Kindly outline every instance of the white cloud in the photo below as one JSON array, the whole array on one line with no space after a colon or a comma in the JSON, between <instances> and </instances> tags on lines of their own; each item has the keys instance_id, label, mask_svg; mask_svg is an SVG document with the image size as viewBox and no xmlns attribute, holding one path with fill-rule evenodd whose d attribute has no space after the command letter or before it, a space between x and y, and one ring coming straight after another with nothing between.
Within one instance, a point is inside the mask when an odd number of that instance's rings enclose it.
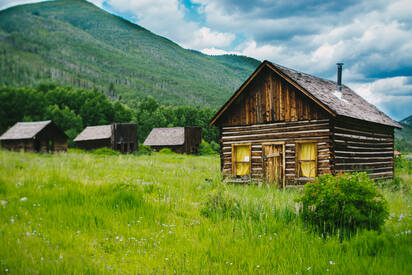
<instances>
[{"instance_id":1,"label":"white cloud","mask_svg":"<svg viewBox=\"0 0 412 275\"><path fill-rule=\"evenodd\" d=\"M185 18L186 8L177 0L106 0L105 3L111 7L111 9L118 13L123 14L133 15L134 18L130 18L136 23L159 35L164 36L170 39L184 47L200 50L209 47L225 47L231 44L236 37L229 32L219 32L210 28L203 26L196 22L190 21ZM92 0L91 2L96 3L101 5L102 0Z\"/></svg>"},{"instance_id":2,"label":"white cloud","mask_svg":"<svg viewBox=\"0 0 412 275\"><path fill-rule=\"evenodd\" d=\"M230 33L221 33L213 31L206 27L202 27L195 33L193 38L189 42L185 42L183 46L188 48L203 49L209 47L225 47L231 44L234 39L235 39L235 35Z\"/></svg>"},{"instance_id":3,"label":"white cloud","mask_svg":"<svg viewBox=\"0 0 412 275\"><path fill-rule=\"evenodd\" d=\"M218 49L213 47L211 48L205 48L200 51L203 53L209 55L222 55L229 54L242 55L242 53L234 51L227 51L222 49Z\"/></svg>"},{"instance_id":4,"label":"white cloud","mask_svg":"<svg viewBox=\"0 0 412 275\"><path fill-rule=\"evenodd\" d=\"M381 79L368 83L348 83L349 86L369 102L375 105L385 112L389 113L397 120L403 119L411 114L412 98L412 77L394 77L390 78Z\"/></svg>"}]
</instances>

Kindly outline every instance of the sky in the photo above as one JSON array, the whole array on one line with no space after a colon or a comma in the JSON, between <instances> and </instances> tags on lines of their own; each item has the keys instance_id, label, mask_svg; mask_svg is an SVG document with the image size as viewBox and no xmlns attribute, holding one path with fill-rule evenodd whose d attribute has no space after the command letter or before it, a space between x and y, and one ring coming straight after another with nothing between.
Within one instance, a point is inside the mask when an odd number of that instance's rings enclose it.
<instances>
[{"instance_id":1,"label":"sky","mask_svg":"<svg viewBox=\"0 0 412 275\"><path fill-rule=\"evenodd\" d=\"M109 12L123 17L157 34L168 38L185 48L194 49L207 54L222 54L229 53L253 57L262 61L266 60L310 74L336 81L336 62L344 62L343 73L343 83L396 120L400 120L412 114L412 0L343 0L337 1L323 0L183 0L88 0ZM40 1L20 0L0 0L0 9L19 4Z\"/></svg>"}]
</instances>

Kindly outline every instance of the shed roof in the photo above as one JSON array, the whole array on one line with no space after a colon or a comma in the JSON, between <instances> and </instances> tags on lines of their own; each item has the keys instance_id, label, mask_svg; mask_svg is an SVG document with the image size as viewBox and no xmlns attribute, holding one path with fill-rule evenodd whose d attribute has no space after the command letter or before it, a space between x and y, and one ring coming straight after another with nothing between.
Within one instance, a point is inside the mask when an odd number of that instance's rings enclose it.
<instances>
[{"instance_id":1,"label":"shed roof","mask_svg":"<svg viewBox=\"0 0 412 275\"><path fill-rule=\"evenodd\" d=\"M144 143L144 145L149 146L164 146L183 145L185 141L184 134L185 128L183 127L172 127L170 128L153 128L152 130L146 139Z\"/></svg>"},{"instance_id":2,"label":"shed roof","mask_svg":"<svg viewBox=\"0 0 412 275\"><path fill-rule=\"evenodd\" d=\"M111 137L112 133L112 125L102 125L98 126L89 126L84 129L74 140L75 142L78 141L94 140L101 139L106 139Z\"/></svg>"},{"instance_id":3,"label":"shed roof","mask_svg":"<svg viewBox=\"0 0 412 275\"><path fill-rule=\"evenodd\" d=\"M52 123L51 119L46 121L28 122L18 122L14 125L1 136L0 135L0 140L11 140L26 139L30 139L34 137L42 130L48 125Z\"/></svg>"},{"instance_id":4,"label":"shed roof","mask_svg":"<svg viewBox=\"0 0 412 275\"><path fill-rule=\"evenodd\" d=\"M227 103L220 110L211 121L212 125L220 117L227 108L240 94L250 82L260 71L263 67L267 66L300 90L306 94L330 113L334 115L344 116L367 121L399 128L403 128L401 125L390 118L385 114L360 96L348 87L342 84L342 98L335 95L337 88L337 83L332 81L296 71L268 61L264 61L256 70L254 74L241 86Z\"/></svg>"}]
</instances>

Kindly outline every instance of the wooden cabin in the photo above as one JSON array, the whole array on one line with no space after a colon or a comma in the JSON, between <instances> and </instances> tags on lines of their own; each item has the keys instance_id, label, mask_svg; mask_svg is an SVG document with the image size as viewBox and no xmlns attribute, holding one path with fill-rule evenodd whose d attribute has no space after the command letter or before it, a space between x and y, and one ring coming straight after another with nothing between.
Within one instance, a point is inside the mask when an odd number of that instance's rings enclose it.
<instances>
[{"instance_id":1,"label":"wooden cabin","mask_svg":"<svg viewBox=\"0 0 412 275\"><path fill-rule=\"evenodd\" d=\"M30 122L18 122L3 134L0 138L1 144L3 148L14 151L37 152L48 152L67 151L67 135L54 123L50 120L46 121Z\"/></svg>"},{"instance_id":2,"label":"wooden cabin","mask_svg":"<svg viewBox=\"0 0 412 275\"><path fill-rule=\"evenodd\" d=\"M150 146L154 151L158 151L164 148L169 148L173 151L177 153L193 154L197 154L198 148L201 142L201 127L171 127L169 128L153 128L152 130L146 139L143 145Z\"/></svg>"},{"instance_id":3,"label":"wooden cabin","mask_svg":"<svg viewBox=\"0 0 412 275\"><path fill-rule=\"evenodd\" d=\"M311 180L318 175L329 173L333 174L360 171L366 171L374 179L392 178L394 173L394 128L402 128L401 125L391 119L346 86L341 84L341 64L338 68L338 83L299 72L270 62L265 60L223 106L209 123L220 128L221 166L224 177L234 181L266 181L278 183L282 186L301 184Z\"/></svg>"},{"instance_id":4,"label":"wooden cabin","mask_svg":"<svg viewBox=\"0 0 412 275\"><path fill-rule=\"evenodd\" d=\"M131 153L138 150L138 141L137 124L131 123L114 123L109 125L91 126L85 128L74 140L76 147L86 150L96 149L105 147L113 149L125 154L127 153Z\"/></svg>"}]
</instances>

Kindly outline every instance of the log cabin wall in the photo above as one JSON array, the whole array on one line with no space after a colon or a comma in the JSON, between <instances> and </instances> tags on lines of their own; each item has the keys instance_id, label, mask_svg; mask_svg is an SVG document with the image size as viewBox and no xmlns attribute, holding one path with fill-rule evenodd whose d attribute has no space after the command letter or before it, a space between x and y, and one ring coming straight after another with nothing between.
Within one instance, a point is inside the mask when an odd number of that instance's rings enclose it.
<instances>
[{"instance_id":1,"label":"log cabin wall","mask_svg":"<svg viewBox=\"0 0 412 275\"><path fill-rule=\"evenodd\" d=\"M331 144L330 119L324 119L322 120L288 122L282 122L259 125L221 127L221 164L224 177L231 177L233 172L232 167L232 144L251 144L251 178L259 181L263 179L263 170L262 143L275 142L285 142L285 172L287 185L303 183L308 179L301 179L296 177L296 143L302 141L310 141L316 143L317 147L317 175L331 173Z\"/></svg>"},{"instance_id":2,"label":"log cabin wall","mask_svg":"<svg viewBox=\"0 0 412 275\"><path fill-rule=\"evenodd\" d=\"M285 173L286 184L302 183L307 180L297 178L296 153L296 143L303 141L313 141L317 146L317 175L331 173L331 115L324 110L305 95L271 70L265 68L247 87L242 93L229 107L217 122L220 127L221 145L221 166L224 177L232 177L232 144L251 144L251 178L259 181L264 177L263 172L262 143L273 142L285 142Z\"/></svg>"},{"instance_id":3,"label":"log cabin wall","mask_svg":"<svg viewBox=\"0 0 412 275\"><path fill-rule=\"evenodd\" d=\"M394 128L364 121L341 117L332 122L332 128L333 134L332 138L334 158L333 163L333 167L336 173L352 172L361 171L366 171L372 178L377 179L392 178L394 173Z\"/></svg>"},{"instance_id":4,"label":"log cabin wall","mask_svg":"<svg viewBox=\"0 0 412 275\"><path fill-rule=\"evenodd\" d=\"M184 153L189 154L197 154L199 145L200 145L201 141L201 134L202 129L199 127L185 127L184 134L185 136Z\"/></svg>"},{"instance_id":5,"label":"log cabin wall","mask_svg":"<svg viewBox=\"0 0 412 275\"><path fill-rule=\"evenodd\" d=\"M131 153L138 150L138 141L137 124L131 123L113 123L112 126L111 147L113 150L117 150L123 153Z\"/></svg>"},{"instance_id":6,"label":"log cabin wall","mask_svg":"<svg viewBox=\"0 0 412 275\"><path fill-rule=\"evenodd\" d=\"M77 147L84 150L90 150L97 149L105 147L113 149L112 143L110 138L106 139L98 139L92 140L76 141L76 147Z\"/></svg>"},{"instance_id":7,"label":"log cabin wall","mask_svg":"<svg viewBox=\"0 0 412 275\"><path fill-rule=\"evenodd\" d=\"M46 152L63 151L67 151L67 137L58 127L53 124L49 124L41 131L37 134L35 138L38 143L39 141L40 147L40 151Z\"/></svg>"},{"instance_id":8,"label":"log cabin wall","mask_svg":"<svg viewBox=\"0 0 412 275\"><path fill-rule=\"evenodd\" d=\"M36 150L34 144L34 140L32 139L19 139L17 140L5 140L1 142L2 149L3 148L12 151L18 151L31 152L35 152Z\"/></svg>"},{"instance_id":9,"label":"log cabin wall","mask_svg":"<svg viewBox=\"0 0 412 275\"><path fill-rule=\"evenodd\" d=\"M314 102L307 97L286 81L268 68L264 68L246 88L238 98L233 102L219 119L216 125L223 126L247 125L262 124L280 121L289 122L307 120L314 120L330 118L329 114Z\"/></svg>"}]
</instances>

